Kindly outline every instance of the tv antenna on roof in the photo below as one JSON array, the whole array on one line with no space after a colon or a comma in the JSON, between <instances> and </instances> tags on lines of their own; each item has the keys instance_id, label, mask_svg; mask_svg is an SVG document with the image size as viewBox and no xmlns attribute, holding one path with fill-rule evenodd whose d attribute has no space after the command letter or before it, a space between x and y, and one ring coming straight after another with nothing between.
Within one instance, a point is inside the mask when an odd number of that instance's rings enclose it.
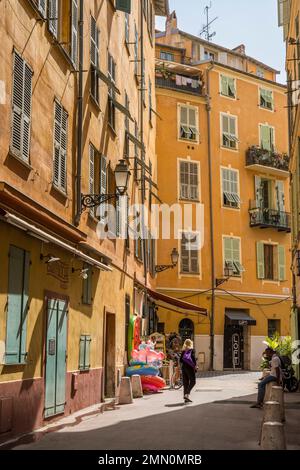
<instances>
[{"instance_id":1,"label":"tv antenna on roof","mask_svg":"<svg viewBox=\"0 0 300 470\"><path fill-rule=\"evenodd\" d=\"M210 2L210 5L205 7L204 12L206 15L206 25L203 25L203 28L199 35L201 36L204 35L206 40L209 41L216 35L216 32L210 32L211 26L218 18L219 17L217 17L210 21L209 18L209 11L212 7L212 2Z\"/></svg>"}]
</instances>

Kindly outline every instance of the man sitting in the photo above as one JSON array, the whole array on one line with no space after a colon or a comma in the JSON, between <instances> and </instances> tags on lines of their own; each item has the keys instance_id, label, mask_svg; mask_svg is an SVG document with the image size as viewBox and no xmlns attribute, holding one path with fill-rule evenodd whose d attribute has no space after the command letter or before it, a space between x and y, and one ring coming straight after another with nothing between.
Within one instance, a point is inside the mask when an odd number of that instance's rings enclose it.
<instances>
[{"instance_id":1,"label":"man sitting","mask_svg":"<svg viewBox=\"0 0 300 470\"><path fill-rule=\"evenodd\" d=\"M271 382L274 382L280 385L282 381L281 361L279 357L273 349L267 348L265 351L264 355L270 362L271 366L271 370L270 375L266 377L259 383L258 388L258 392L257 403L251 406L251 408L262 408L264 400L265 395L266 385Z\"/></svg>"}]
</instances>

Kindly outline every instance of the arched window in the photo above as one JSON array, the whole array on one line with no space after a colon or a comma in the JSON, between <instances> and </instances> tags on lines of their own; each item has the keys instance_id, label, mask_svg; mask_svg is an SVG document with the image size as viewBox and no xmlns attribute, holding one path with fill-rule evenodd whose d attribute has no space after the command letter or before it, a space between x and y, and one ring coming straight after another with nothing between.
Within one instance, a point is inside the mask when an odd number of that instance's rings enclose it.
<instances>
[{"instance_id":1,"label":"arched window","mask_svg":"<svg viewBox=\"0 0 300 470\"><path fill-rule=\"evenodd\" d=\"M182 320L179 325L179 334L181 337L183 342L187 339L195 340L194 339L194 325L193 321L187 318L186 318Z\"/></svg>"}]
</instances>

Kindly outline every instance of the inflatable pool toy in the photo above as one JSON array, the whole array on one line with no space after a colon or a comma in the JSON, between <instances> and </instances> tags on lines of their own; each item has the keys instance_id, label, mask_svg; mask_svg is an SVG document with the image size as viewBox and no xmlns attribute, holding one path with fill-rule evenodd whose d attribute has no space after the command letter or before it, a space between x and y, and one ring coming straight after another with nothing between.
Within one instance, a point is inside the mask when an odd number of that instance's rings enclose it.
<instances>
[{"instance_id":1,"label":"inflatable pool toy","mask_svg":"<svg viewBox=\"0 0 300 470\"><path fill-rule=\"evenodd\" d=\"M158 393L159 391L159 390L156 386L148 384L144 384L146 385L142 385L143 391L145 393L149 392L152 393Z\"/></svg>"},{"instance_id":2,"label":"inflatable pool toy","mask_svg":"<svg viewBox=\"0 0 300 470\"><path fill-rule=\"evenodd\" d=\"M131 375L150 376L157 376L159 372L157 368L149 365L145 365L143 366L132 366L127 368L126 371L126 375L129 377L133 376Z\"/></svg>"},{"instance_id":3,"label":"inflatable pool toy","mask_svg":"<svg viewBox=\"0 0 300 470\"><path fill-rule=\"evenodd\" d=\"M143 388L145 386L152 385L158 388L159 389L166 387L166 383L164 379L160 377L156 376L141 376L141 380Z\"/></svg>"},{"instance_id":4,"label":"inflatable pool toy","mask_svg":"<svg viewBox=\"0 0 300 470\"><path fill-rule=\"evenodd\" d=\"M130 359L129 365L132 366L143 366L148 365L146 364L148 363L139 361L131 360Z\"/></svg>"}]
</instances>

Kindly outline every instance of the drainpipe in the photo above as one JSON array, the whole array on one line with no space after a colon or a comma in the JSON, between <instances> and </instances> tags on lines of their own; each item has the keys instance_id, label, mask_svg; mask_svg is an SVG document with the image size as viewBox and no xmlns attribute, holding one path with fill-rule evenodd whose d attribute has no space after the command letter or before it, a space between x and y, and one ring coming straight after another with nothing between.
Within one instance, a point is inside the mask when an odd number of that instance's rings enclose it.
<instances>
[{"instance_id":1,"label":"drainpipe","mask_svg":"<svg viewBox=\"0 0 300 470\"><path fill-rule=\"evenodd\" d=\"M144 23L143 4L144 3L140 2L141 7L140 10L140 18L141 24L140 28L141 40L140 38L141 50L140 58L141 62L141 80L140 103L140 140L142 144L142 161L145 162L144 139L144 108L143 99L145 84L144 55ZM143 265L144 271L145 287L147 288L147 256L145 233L144 231L145 227L145 170L144 165L141 170L141 199L142 203L141 218L142 226L143 244ZM145 291L144 308L148 316L148 304L147 289ZM147 320L149 320L148 317L147 315Z\"/></svg>"},{"instance_id":2,"label":"drainpipe","mask_svg":"<svg viewBox=\"0 0 300 470\"><path fill-rule=\"evenodd\" d=\"M210 217L210 240L211 262L211 302L210 325L210 370L214 370L214 356L215 350L214 343L215 309L215 261L214 238L214 231L213 208L213 186L212 163L211 140L211 107L210 84L210 71L214 68L214 64L212 61L211 64L206 71L206 85L207 89L206 98L207 120L208 151L209 177L209 195Z\"/></svg>"},{"instance_id":3,"label":"drainpipe","mask_svg":"<svg viewBox=\"0 0 300 470\"><path fill-rule=\"evenodd\" d=\"M77 169L76 192L76 205L75 224L77 227L80 223L82 208L81 200L81 196L82 160L82 143L83 121L83 65L84 43L84 30L83 32L84 17L83 0L80 0L80 7L79 30L79 58L78 81L78 92L77 105L78 109L77 126Z\"/></svg>"}]
</instances>

